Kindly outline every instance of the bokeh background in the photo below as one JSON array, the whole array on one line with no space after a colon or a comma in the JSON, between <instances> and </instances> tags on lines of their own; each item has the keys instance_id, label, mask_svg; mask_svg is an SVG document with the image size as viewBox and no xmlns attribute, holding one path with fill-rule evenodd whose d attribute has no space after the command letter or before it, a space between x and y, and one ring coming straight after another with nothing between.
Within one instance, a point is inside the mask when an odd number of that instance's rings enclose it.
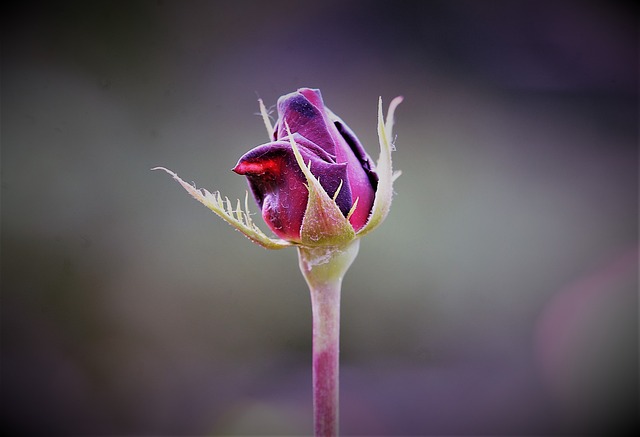
<instances>
[{"instance_id":1,"label":"bokeh background","mask_svg":"<svg viewBox=\"0 0 640 437\"><path fill-rule=\"evenodd\" d=\"M47 1L4 2L2 11L2 428L16 435L282 435L311 433L311 305L294 250L270 252L253 245L188 196L169 176L149 169L163 164L190 181L233 198L245 196L246 181L229 171L245 151L268 140L256 106L259 97L272 106L279 96L302 86L321 88L326 104L352 127L373 156L377 156L376 103L402 94L406 99L397 112L395 166L403 171L391 213L384 225L362 242L360 254L344 281L342 311L341 424L344 435L611 434L638 423L638 8L615 1L280 1Z\"/></svg>"}]
</instances>

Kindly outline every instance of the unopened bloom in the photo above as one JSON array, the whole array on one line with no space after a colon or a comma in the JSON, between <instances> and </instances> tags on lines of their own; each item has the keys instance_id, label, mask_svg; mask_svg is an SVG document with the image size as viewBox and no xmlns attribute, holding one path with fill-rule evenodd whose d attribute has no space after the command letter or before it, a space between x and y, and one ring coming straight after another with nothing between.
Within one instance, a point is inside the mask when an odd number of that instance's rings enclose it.
<instances>
[{"instance_id":1,"label":"unopened bloom","mask_svg":"<svg viewBox=\"0 0 640 437\"><path fill-rule=\"evenodd\" d=\"M344 122L325 107L319 90L303 88L296 92L280 97L277 107L279 118L274 128L273 141L257 147L242 156L233 170L239 174L246 175L255 198L262 211L263 218L275 234L286 240L300 243L300 233L306 210L309 193L305 176L297 162L291 144L291 139L295 142L304 162L327 194L331 197L356 232L363 228L371 212L378 180L372 161L355 135Z\"/></svg>"},{"instance_id":2,"label":"unopened bloom","mask_svg":"<svg viewBox=\"0 0 640 437\"><path fill-rule=\"evenodd\" d=\"M194 197L257 244L270 249L277 249L294 245L306 247L330 246L341 247L369 232L379 225L389 212L393 190L393 182L400 172L392 172L391 152L393 148L392 128L394 110L403 98L398 97L391 102L385 122L380 98L378 108L378 135L380 143L380 156L375 166L356 136L342 120L325 107L319 90L303 88L278 99L278 119L273 127L263 103L259 100L262 116L271 141L251 150L242 156L233 170L239 174L245 175L265 221L279 239L270 238L255 225L250 215L246 196L243 208L239 200L235 205L218 193L196 188L185 182L173 172L161 167L170 174Z\"/></svg>"},{"instance_id":3,"label":"unopened bloom","mask_svg":"<svg viewBox=\"0 0 640 437\"><path fill-rule=\"evenodd\" d=\"M305 88L280 98L278 102L278 119L274 128L260 99L260 110L271 141L247 152L233 169L237 173L246 175L265 222L280 239L270 238L255 225L249 212L247 192L243 209L238 199L235 207L229 199L203 189L197 189L166 169L191 195L257 244L270 249L297 246L300 268L311 292L313 323L313 388L315 436L338 435L338 386L340 298L342 278L357 255L361 237L378 226L389 213L393 190L393 182L399 173L393 173L391 160L393 113L402 98L391 101L386 121L383 116L381 98L378 107L378 135L380 143L380 156L375 166L356 137L342 120L325 107L319 91Z\"/></svg>"}]
</instances>

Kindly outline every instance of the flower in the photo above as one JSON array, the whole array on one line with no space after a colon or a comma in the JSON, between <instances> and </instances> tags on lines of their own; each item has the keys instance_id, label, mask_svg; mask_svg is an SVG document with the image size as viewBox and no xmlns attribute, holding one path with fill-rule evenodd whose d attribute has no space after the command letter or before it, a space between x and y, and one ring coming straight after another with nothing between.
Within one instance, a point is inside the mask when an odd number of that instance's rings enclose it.
<instances>
[{"instance_id":1,"label":"flower","mask_svg":"<svg viewBox=\"0 0 640 437\"><path fill-rule=\"evenodd\" d=\"M300 242L300 234L309 194L304 174L297 162L290 140L295 141L301 156L326 193L334 200L344 217L347 217L355 232L364 227L371 212L378 180L374 165L355 135L344 122L325 107L319 90L303 88L279 98L277 107L279 117L273 132L273 141L254 148L241 157L233 171L247 177L254 196L262 211L262 217L275 234L288 241Z\"/></svg>"},{"instance_id":2,"label":"flower","mask_svg":"<svg viewBox=\"0 0 640 437\"><path fill-rule=\"evenodd\" d=\"M259 100L261 113L271 141L251 150L241 157L233 171L246 176L265 221L280 239L271 239L254 224L248 206L248 191L245 197L243 211L239 199L234 207L229 199L187 183L170 170L157 166L171 175L195 198L254 242L270 250L297 245L300 269L310 289L313 321L313 397L315 436L338 435L338 401L340 299L342 279L357 255L361 237L380 225L389 212L393 190L393 182L400 172L393 173L391 160L393 115L402 98L398 97L391 101L386 121L383 116L381 97L378 106L378 135L380 143L380 156L375 166L356 137L342 120L325 107L319 90L304 88L280 98L278 102L279 119L273 128L263 102Z\"/></svg>"},{"instance_id":3,"label":"flower","mask_svg":"<svg viewBox=\"0 0 640 437\"><path fill-rule=\"evenodd\" d=\"M355 135L342 120L325 107L319 90L304 88L283 96L278 101L278 120L273 127L263 102L259 100L261 114L271 141L251 150L241 157L233 171L246 176L266 223L279 238L270 238L255 225L249 212L248 192L244 200L244 210L239 199L234 207L228 198L184 182L177 174L163 167L153 168L166 171L191 195L254 242L268 249L279 249L290 246L307 247L343 247L373 230L383 222L389 211L393 193L393 182L401 174L392 170L391 153L394 149L392 132L395 108L403 99L397 96L390 104L386 120L383 115L381 97L378 103L378 133L381 153L375 166Z\"/></svg>"}]
</instances>

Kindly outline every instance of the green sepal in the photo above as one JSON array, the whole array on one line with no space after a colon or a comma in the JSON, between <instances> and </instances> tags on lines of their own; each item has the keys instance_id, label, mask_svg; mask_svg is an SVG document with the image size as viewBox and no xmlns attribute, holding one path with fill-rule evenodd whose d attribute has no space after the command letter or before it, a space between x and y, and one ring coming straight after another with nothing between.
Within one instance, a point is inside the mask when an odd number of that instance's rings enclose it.
<instances>
[{"instance_id":1,"label":"green sepal","mask_svg":"<svg viewBox=\"0 0 640 437\"><path fill-rule=\"evenodd\" d=\"M358 238L370 232L383 222L389 212L393 195L393 182L400 176L401 172L393 172L391 153L394 149L392 132L393 128L395 108L402 102L403 97L396 97L390 103L386 121L384 119L382 107L382 98L379 99L378 112L378 134L380 146L380 153L376 169L379 179L371 214L366 224L357 234Z\"/></svg>"},{"instance_id":2,"label":"green sepal","mask_svg":"<svg viewBox=\"0 0 640 437\"><path fill-rule=\"evenodd\" d=\"M253 222L250 216L248 205L248 193L245 194L244 210L242 210L239 198L234 209L230 200L226 197L223 199L219 192L212 193L205 189L198 189L194 186L185 182L174 172L163 167L156 167L151 170L163 170L169 174L194 198L200 202L256 244L268 249L280 249L294 245L290 242L280 239L272 239L262 232Z\"/></svg>"},{"instance_id":3,"label":"green sepal","mask_svg":"<svg viewBox=\"0 0 640 437\"><path fill-rule=\"evenodd\" d=\"M289 140L293 150L295 158L307 181L308 197L307 205L300 230L300 244L308 247L323 246L342 246L355 239L356 235L352 226L342 213L336 203L327 193L313 174L305 163L293 138L288 125L285 125L288 133Z\"/></svg>"}]
</instances>

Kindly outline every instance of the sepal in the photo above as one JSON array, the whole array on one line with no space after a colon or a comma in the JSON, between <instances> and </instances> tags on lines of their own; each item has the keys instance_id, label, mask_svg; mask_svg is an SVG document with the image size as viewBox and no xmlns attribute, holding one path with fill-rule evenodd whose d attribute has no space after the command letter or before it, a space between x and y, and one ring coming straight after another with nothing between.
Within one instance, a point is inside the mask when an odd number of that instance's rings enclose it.
<instances>
[{"instance_id":1,"label":"sepal","mask_svg":"<svg viewBox=\"0 0 640 437\"><path fill-rule=\"evenodd\" d=\"M223 199L219 192L212 193L205 189L198 189L194 186L185 182L174 172L163 167L156 167L151 170L162 170L170 175L194 198L200 202L256 244L268 249L280 249L294 245L290 242L280 239L272 239L262 232L253 222L250 215L248 205L248 193L245 194L244 211L241 207L239 198L234 209L230 200L226 197Z\"/></svg>"},{"instance_id":2,"label":"sepal","mask_svg":"<svg viewBox=\"0 0 640 437\"><path fill-rule=\"evenodd\" d=\"M356 238L355 232L348 220L342 213L335 201L330 197L317 179L311 172L309 166L304 161L288 125L286 125L289 140L297 162L307 181L307 188L309 192L308 200L300 232L301 245L310 247L321 246L342 246ZM338 195L337 191L334 198Z\"/></svg>"},{"instance_id":3,"label":"sepal","mask_svg":"<svg viewBox=\"0 0 640 437\"><path fill-rule=\"evenodd\" d=\"M379 99L378 112L378 134L380 146L380 153L376 169L379 179L371 214L366 225L357 233L358 238L370 232L383 222L389 212L393 195L393 182L400 176L401 172L393 172L391 153L395 148L393 144L393 133L394 115L396 107L402 102L403 97L396 97L390 103L386 121L384 119L382 107L382 98Z\"/></svg>"}]
</instances>

